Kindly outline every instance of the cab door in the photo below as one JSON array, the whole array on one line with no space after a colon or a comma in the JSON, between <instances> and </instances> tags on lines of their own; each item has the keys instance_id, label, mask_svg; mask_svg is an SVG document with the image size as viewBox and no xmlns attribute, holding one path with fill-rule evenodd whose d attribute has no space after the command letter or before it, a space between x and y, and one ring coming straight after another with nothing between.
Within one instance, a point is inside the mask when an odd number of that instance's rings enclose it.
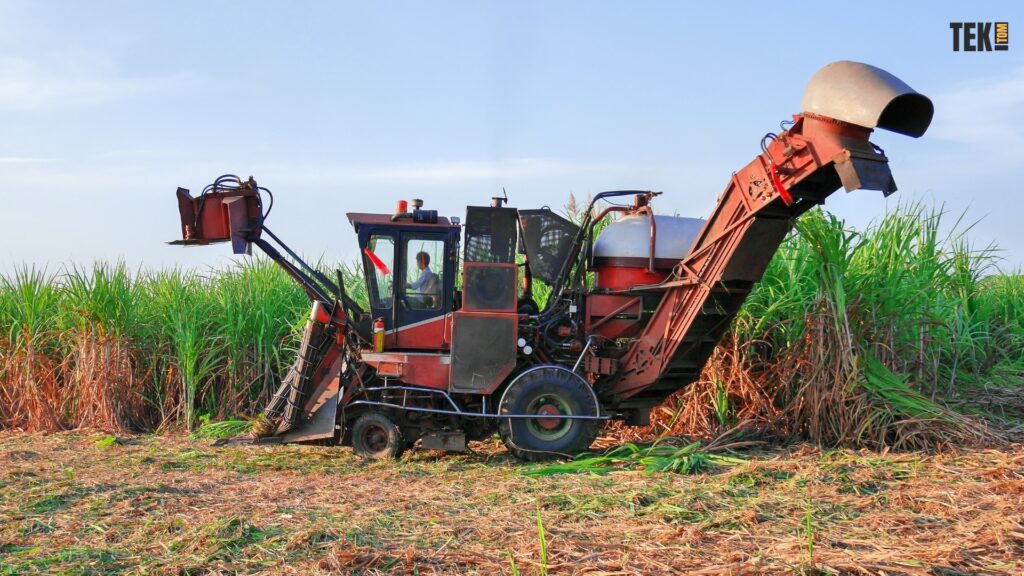
<instances>
[{"instance_id":1,"label":"cab door","mask_svg":"<svg viewBox=\"0 0 1024 576\"><path fill-rule=\"evenodd\" d=\"M440 350L448 347L450 332L450 316L454 277L454 262L451 256L448 233L429 231L403 230L399 236L399 266L397 271L396 310L397 317L396 348L408 349Z\"/></svg>"}]
</instances>

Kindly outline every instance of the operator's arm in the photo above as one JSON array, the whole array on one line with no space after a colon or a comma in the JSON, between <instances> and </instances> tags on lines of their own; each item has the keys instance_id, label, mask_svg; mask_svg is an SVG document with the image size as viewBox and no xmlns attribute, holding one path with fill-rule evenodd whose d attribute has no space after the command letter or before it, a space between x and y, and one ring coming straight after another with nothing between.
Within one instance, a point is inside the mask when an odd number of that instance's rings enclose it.
<instances>
[{"instance_id":1,"label":"operator's arm","mask_svg":"<svg viewBox=\"0 0 1024 576\"><path fill-rule=\"evenodd\" d=\"M429 278L431 273L429 268L425 268L425 269L421 271L419 278L409 283L407 289L411 291L420 291L426 283Z\"/></svg>"}]
</instances>

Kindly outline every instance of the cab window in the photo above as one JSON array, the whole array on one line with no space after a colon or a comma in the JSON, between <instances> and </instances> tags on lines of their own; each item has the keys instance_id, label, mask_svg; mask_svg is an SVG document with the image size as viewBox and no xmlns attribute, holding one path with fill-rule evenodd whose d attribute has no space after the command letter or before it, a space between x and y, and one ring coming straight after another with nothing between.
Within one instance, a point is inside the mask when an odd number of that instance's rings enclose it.
<instances>
[{"instance_id":1,"label":"cab window","mask_svg":"<svg viewBox=\"0 0 1024 576\"><path fill-rule=\"evenodd\" d=\"M406 240L404 255L406 260L404 296L408 306L414 310L439 310L443 304L443 297L442 288L444 284L444 240L421 238L414 238Z\"/></svg>"},{"instance_id":2,"label":"cab window","mask_svg":"<svg viewBox=\"0 0 1024 576\"><path fill-rule=\"evenodd\" d=\"M391 308L393 297L393 269L395 250L395 243L393 237L386 235L371 235L364 250L367 272L367 276L373 308Z\"/></svg>"}]
</instances>

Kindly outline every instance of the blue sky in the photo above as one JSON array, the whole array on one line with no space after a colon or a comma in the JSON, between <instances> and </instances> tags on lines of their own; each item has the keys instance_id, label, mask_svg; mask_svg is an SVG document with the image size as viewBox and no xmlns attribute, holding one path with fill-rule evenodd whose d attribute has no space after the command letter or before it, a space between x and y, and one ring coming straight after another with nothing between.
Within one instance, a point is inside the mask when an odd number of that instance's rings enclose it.
<instances>
[{"instance_id":1,"label":"blue sky","mask_svg":"<svg viewBox=\"0 0 1024 576\"><path fill-rule=\"evenodd\" d=\"M860 226L902 201L922 200L982 222L970 234L976 244L999 243L1011 269L1024 264L1021 175L1024 141L1024 11L1017 2L975 4L866 2L853 6L834 3L530 2L88 2L0 2L0 270L21 263L48 264L123 259L134 266L219 265L230 260L226 246L185 249L162 244L179 235L174 190L178 185L198 190L224 172L253 176L276 193L277 205L267 225L305 255L350 259L356 251L345 211L390 212L397 199L418 197L445 215L462 215L465 205L484 204L504 186L515 207L563 206L568 198L620 187L665 191L655 207L662 212L704 217L733 171L751 161L762 135L799 110L803 87L816 69L836 59L860 60L885 68L935 100L936 115L930 132L918 140L880 131L873 140L887 151L900 192L887 201L875 192L836 193L827 208ZM998 53L953 53L949 21L1010 21L1011 51Z\"/></svg>"}]
</instances>

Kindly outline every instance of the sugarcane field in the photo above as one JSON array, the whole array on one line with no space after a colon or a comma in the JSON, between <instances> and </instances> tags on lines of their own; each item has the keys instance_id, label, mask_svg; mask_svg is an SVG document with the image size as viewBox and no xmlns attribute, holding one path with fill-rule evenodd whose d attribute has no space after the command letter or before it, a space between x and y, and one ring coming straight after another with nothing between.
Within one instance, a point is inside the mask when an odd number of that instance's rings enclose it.
<instances>
[{"instance_id":1,"label":"sugarcane field","mask_svg":"<svg viewBox=\"0 0 1024 576\"><path fill-rule=\"evenodd\" d=\"M0 225L0 575L529 575L794 574L950 576L1024 574L1024 203L1014 189L1024 151L1024 62L1009 43L1015 3L811 5L539 2L141 3L0 0Z\"/></svg>"}]
</instances>

